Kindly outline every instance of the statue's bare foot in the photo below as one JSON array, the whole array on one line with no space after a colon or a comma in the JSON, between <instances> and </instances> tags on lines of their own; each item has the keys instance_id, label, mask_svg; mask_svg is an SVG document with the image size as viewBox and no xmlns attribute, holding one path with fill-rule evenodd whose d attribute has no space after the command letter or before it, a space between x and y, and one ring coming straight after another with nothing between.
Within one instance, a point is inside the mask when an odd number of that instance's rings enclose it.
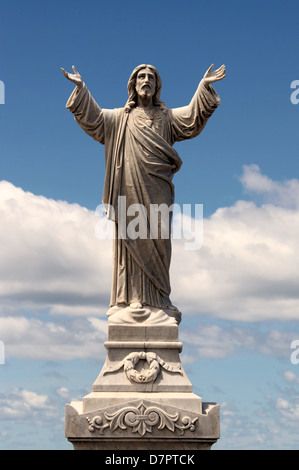
<instances>
[{"instance_id":1,"label":"statue's bare foot","mask_svg":"<svg viewBox=\"0 0 299 470\"><path fill-rule=\"evenodd\" d=\"M130 308L135 309L141 309L143 307L142 303L138 302L134 302L130 304Z\"/></svg>"}]
</instances>

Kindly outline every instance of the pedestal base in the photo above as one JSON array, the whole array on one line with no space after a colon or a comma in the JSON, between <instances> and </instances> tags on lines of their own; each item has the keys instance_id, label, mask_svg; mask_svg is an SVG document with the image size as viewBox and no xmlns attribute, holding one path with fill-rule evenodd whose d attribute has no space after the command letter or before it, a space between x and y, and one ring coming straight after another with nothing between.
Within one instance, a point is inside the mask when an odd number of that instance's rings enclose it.
<instances>
[{"instance_id":1,"label":"pedestal base","mask_svg":"<svg viewBox=\"0 0 299 470\"><path fill-rule=\"evenodd\" d=\"M208 450L219 439L219 405L211 403L202 403L200 398L193 394L182 394L173 398L166 394L135 394L135 400L127 401L103 408L84 412L84 404L90 406L89 399L93 402L103 399L103 403L114 400L118 401L121 397L108 397L105 393L102 397L91 394L81 402L74 402L66 406L66 435L75 449L114 450L202 450ZM180 406L171 406L170 403L175 404L179 402ZM127 396L128 400L134 396ZM155 398L160 401L153 401Z\"/></svg>"},{"instance_id":2,"label":"pedestal base","mask_svg":"<svg viewBox=\"0 0 299 470\"><path fill-rule=\"evenodd\" d=\"M146 324L108 325L108 341L105 345L108 352L105 364L94 384L92 393L83 398L82 402L73 402L66 406L65 434L75 449L112 450L207 450L220 438L220 406L214 403L203 403L201 398L192 393L192 386L183 369L179 356L182 346L178 339L178 326L173 324L165 325L150 324L148 315Z\"/></svg>"}]
</instances>

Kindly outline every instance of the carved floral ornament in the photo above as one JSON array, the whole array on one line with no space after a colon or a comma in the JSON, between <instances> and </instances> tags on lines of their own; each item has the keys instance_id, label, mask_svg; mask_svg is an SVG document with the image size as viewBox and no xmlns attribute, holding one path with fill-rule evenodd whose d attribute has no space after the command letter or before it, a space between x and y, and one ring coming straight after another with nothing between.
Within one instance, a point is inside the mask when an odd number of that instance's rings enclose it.
<instances>
[{"instance_id":1,"label":"carved floral ornament","mask_svg":"<svg viewBox=\"0 0 299 470\"><path fill-rule=\"evenodd\" d=\"M147 353L143 351L141 352L135 352L131 353L127 356L122 361L118 363L114 366L107 366L106 370L104 370L103 375L108 373L112 373L117 371L123 367L126 374L127 378L131 381L139 383L145 383L154 382L158 375L160 371L160 366L169 372L183 374L180 365L176 368L168 364L163 360L155 353L151 352ZM135 369L136 365L141 360L145 360L148 365L148 369L145 369L140 372Z\"/></svg>"},{"instance_id":2,"label":"carved floral ornament","mask_svg":"<svg viewBox=\"0 0 299 470\"><path fill-rule=\"evenodd\" d=\"M147 407L142 401L138 406L131 406L125 407L118 411L112 414L104 413L105 423L102 416L96 416L91 419L87 417L90 432L95 432L95 430L99 430L100 434L104 433L105 429L109 428L112 433L119 428L123 430L129 429L133 433L137 432L140 436L144 436L147 432L151 433L153 427L157 426L158 431L166 428L172 432L179 431L180 435L184 435L186 430L194 431L198 417L191 419L190 417L186 416L181 419L181 424L178 423L180 418L178 412L173 415L169 414L157 406L151 406Z\"/></svg>"}]
</instances>

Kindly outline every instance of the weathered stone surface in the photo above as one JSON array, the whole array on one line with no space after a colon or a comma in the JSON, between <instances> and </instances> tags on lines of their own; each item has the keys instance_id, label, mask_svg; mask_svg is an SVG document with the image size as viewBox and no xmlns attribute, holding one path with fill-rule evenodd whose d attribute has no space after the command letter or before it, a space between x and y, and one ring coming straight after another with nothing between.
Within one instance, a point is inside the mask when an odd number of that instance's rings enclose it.
<instances>
[{"instance_id":1,"label":"weathered stone surface","mask_svg":"<svg viewBox=\"0 0 299 470\"><path fill-rule=\"evenodd\" d=\"M192 386L181 364L180 355L182 344L178 339L178 325L165 326L145 325L141 323L129 325L108 324L108 340L105 344L107 351L107 358L102 370L93 385L93 391L82 399L82 402L74 402L66 406L66 436L76 449L123 450L170 449L183 450L210 449L220 436L219 405L206 403L202 403L202 399L192 392Z\"/></svg>"},{"instance_id":2,"label":"weathered stone surface","mask_svg":"<svg viewBox=\"0 0 299 470\"><path fill-rule=\"evenodd\" d=\"M91 410L84 412L82 402L74 402L66 407L66 435L75 448L106 449L130 449L134 450L153 449L208 449L219 437L219 405L204 403L202 409L202 414L189 409L191 403L188 400L187 393L185 398L181 398L181 406L171 406L172 401L170 396L167 405L164 401L168 397L163 397L162 401L157 402L144 396L131 401L120 403L101 409ZM151 398L156 398L156 394L151 394ZM197 400L194 395L190 400Z\"/></svg>"},{"instance_id":3,"label":"weathered stone surface","mask_svg":"<svg viewBox=\"0 0 299 470\"><path fill-rule=\"evenodd\" d=\"M136 400L140 401L145 400L153 400L162 406L171 404L174 408L180 408L193 411L194 413L201 414L203 407L201 398L192 393L176 392L178 393L160 392L130 392L92 392L84 397L83 396L81 409L83 413L107 408L111 406L123 406L126 402L130 402Z\"/></svg>"},{"instance_id":4,"label":"weathered stone surface","mask_svg":"<svg viewBox=\"0 0 299 470\"><path fill-rule=\"evenodd\" d=\"M182 161L174 147L175 142L192 139L199 135L220 103L220 97L211 85L225 77L225 65L214 71L212 65L203 76L192 99L187 106L169 109L160 98L162 83L161 78L156 68L148 64L141 64L134 69L129 79L128 86L129 98L124 108L102 109L95 101L78 71L73 67L74 75L62 69L65 76L76 85L66 105L69 111L73 113L76 121L89 136L105 146L105 175L103 195L102 199L107 211L107 216L115 225L115 234L112 283L110 308L108 312L110 322L123 325L128 322L150 319L161 324L180 322L180 312L173 307L170 297L171 226L174 197L173 177L181 169ZM137 205L140 214L137 222L132 218ZM120 304L126 308L119 309Z\"/></svg>"},{"instance_id":5,"label":"weathered stone surface","mask_svg":"<svg viewBox=\"0 0 299 470\"><path fill-rule=\"evenodd\" d=\"M183 450L210 449L220 436L219 404L202 403L202 399L192 392L192 386L183 369L179 355L182 349L182 343L178 341L178 326L172 326L169 331L151 326L140 325L108 325L107 358L102 370L93 386L93 391L82 399L82 402L74 402L66 406L66 436L73 444L75 449L122 450L174 449ZM110 340L120 336L121 340Z\"/></svg>"}]
</instances>

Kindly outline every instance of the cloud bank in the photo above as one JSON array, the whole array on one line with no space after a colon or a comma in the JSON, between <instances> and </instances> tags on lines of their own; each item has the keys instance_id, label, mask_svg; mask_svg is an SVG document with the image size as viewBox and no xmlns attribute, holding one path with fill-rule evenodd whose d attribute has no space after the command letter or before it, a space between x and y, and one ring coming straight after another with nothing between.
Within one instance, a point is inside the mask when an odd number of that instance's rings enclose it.
<instances>
[{"instance_id":1,"label":"cloud bank","mask_svg":"<svg viewBox=\"0 0 299 470\"><path fill-rule=\"evenodd\" d=\"M280 183L274 182L262 174L256 165L245 166L241 181L246 190L258 191L259 195L264 194L267 201L261 204L250 201L240 200L230 207L219 208L212 216L204 220L203 247L190 255L180 250L174 253L173 266L173 290L178 296L180 303L188 313L201 314L206 313L215 317L241 321L287 320L297 320L299 316L299 267L298 263L299 243L299 181L295 180ZM274 194L272 203L268 201L270 193Z\"/></svg>"}]
</instances>

